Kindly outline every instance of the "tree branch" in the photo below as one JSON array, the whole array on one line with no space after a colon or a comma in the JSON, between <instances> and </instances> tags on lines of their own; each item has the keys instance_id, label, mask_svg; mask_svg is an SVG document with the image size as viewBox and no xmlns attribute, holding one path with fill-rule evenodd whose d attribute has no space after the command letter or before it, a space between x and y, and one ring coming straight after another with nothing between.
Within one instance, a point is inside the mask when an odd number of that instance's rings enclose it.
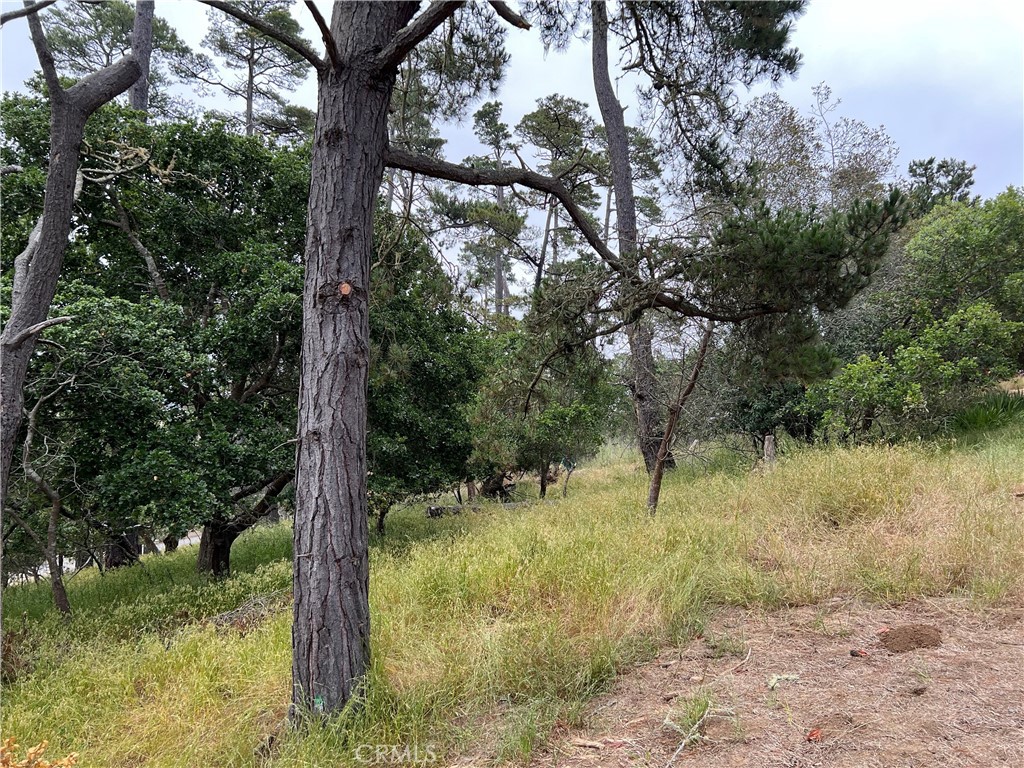
<instances>
[{"instance_id":1,"label":"tree branch","mask_svg":"<svg viewBox=\"0 0 1024 768\"><path fill-rule=\"evenodd\" d=\"M31 14L35 14L56 2L56 0L42 0L33 4L26 3L25 7L21 9L4 13L0 17L0 27L8 22Z\"/></svg>"},{"instance_id":2,"label":"tree branch","mask_svg":"<svg viewBox=\"0 0 1024 768\"><path fill-rule=\"evenodd\" d=\"M387 166L403 170L419 172L432 177L475 186L511 186L517 184L550 194L557 198L590 245L612 269L623 274L625 270L618 256L610 250L595 228L561 182L527 169L510 168L501 170L480 168L469 168L394 148L389 148L384 159Z\"/></svg>"},{"instance_id":3,"label":"tree branch","mask_svg":"<svg viewBox=\"0 0 1024 768\"><path fill-rule=\"evenodd\" d=\"M342 68L338 56L337 47L330 29L329 25L321 13L313 0L305 0L305 4L312 14L317 25L321 32L326 48L327 54L335 70L338 71Z\"/></svg>"},{"instance_id":4,"label":"tree branch","mask_svg":"<svg viewBox=\"0 0 1024 768\"><path fill-rule=\"evenodd\" d=\"M63 92L59 79L54 58L48 44L46 36L37 12L41 8L29 0L25 0L24 15L28 15L28 23L31 37L51 98L54 98Z\"/></svg>"},{"instance_id":5,"label":"tree branch","mask_svg":"<svg viewBox=\"0 0 1024 768\"><path fill-rule=\"evenodd\" d=\"M466 2L432 2L427 9L396 34L392 42L379 53L374 64L379 71L384 71L398 66L412 50L446 20L452 16Z\"/></svg>"},{"instance_id":6,"label":"tree branch","mask_svg":"<svg viewBox=\"0 0 1024 768\"><path fill-rule=\"evenodd\" d=\"M269 37L286 46L304 58L319 72L326 68L326 62L304 41L297 37L284 32L273 25L239 8L232 3L221 0L200 0L200 2L223 12L240 20Z\"/></svg>"},{"instance_id":7,"label":"tree branch","mask_svg":"<svg viewBox=\"0 0 1024 768\"><path fill-rule=\"evenodd\" d=\"M0 167L0 176L4 176L12 174L21 173L24 171L24 167L17 165L8 165L6 166Z\"/></svg>"},{"instance_id":8,"label":"tree branch","mask_svg":"<svg viewBox=\"0 0 1024 768\"><path fill-rule=\"evenodd\" d=\"M5 349L10 350L16 349L28 339L33 336L52 326L73 320L74 316L60 316L62 317L51 318L31 326L25 329L4 345Z\"/></svg>"},{"instance_id":9,"label":"tree branch","mask_svg":"<svg viewBox=\"0 0 1024 768\"><path fill-rule=\"evenodd\" d=\"M512 10L506 3L499 0L490 0L490 5L496 10L497 15L513 26L520 29L527 30L531 29L530 23L524 18Z\"/></svg>"}]
</instances>

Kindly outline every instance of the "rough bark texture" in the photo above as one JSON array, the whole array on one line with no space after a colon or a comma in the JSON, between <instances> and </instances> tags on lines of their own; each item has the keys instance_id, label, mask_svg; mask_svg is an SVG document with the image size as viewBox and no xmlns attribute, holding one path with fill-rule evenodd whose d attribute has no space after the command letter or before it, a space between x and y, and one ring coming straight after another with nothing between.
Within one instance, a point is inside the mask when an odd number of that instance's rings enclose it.
<instances>
[{"instance_id":1,"label":"rough bark texture","mask_svg":"<svg viewBox=\"0 0 1024 768\"><path fill-rule=\"evenodd\" d=\"M366 485L366 407L369 353L368 307L373 212L383 173L387 139L387 113L396 72L393 66L379 70L374 59L411 19L419 3L335 3L331 27L341 65L319 71L318 116L314 138L306 250L294 533L293 716L337 712L356 694L369 665L370 638L368 532Z\"/></svg>"},{"instance_id":2,"label":"rough bark texture","mask_svg":"<svg viewBox=\"0 0 1024 768\"><path fill-rule=\"evenodd\" d=\"M0 510L6 501L13 451L21 424L24 401L23 387L37 335L26 331L45 322L55 292L68 238L75 195L78 157L87 119L98 108L129 88L140 74L139 66L131 55L85 78L66 90L62 87L38 15L28 16L30 30L49 91L51 107L50 136L50 156L42 215L24 251L15 258L9 318L0 334Z\"/></svg>"},{"instance_id":3,"label":"rough bark texture","mask_svg":"<svg viewBox=\"0 0 1024 768\"><path fill-rule=\"evenodd\" d=\"M608 25L605 2L592 2L593 28L592 65L596 96L607 133L612 185L616 202L616 215L619 256L635 285L640 283L637 237L637 217L627 133L622 109L610 80L608 57ZM637 440L648 472L653 472L661 440L661 411L658 401L653 352L653 334L649 324L641 318L628 332L632 381L631 387L637 420Z\"/></svg>"},{"instance_id":4,"label":"rough bark texture","mask_svg":"<svg viewBox=\"0 0 1024 768\"><path fill-rule=\"evenodd\" d=\"M144 112L148 112L150 86L149 80L150 66L152 52L152 31L155 6L154 0L137 0L135 5L136 11L132 34L132 50L140 68L141 74L129 90L129 100L131 108Z\"/></svg>"}]
</instances>

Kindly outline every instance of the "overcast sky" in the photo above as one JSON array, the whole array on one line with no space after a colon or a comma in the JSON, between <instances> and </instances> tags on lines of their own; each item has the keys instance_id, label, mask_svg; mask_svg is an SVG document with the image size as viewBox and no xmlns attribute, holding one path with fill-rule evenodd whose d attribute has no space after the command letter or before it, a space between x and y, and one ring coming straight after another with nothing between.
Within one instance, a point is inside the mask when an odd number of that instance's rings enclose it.
<instances>
[{"instance_id":1,"label":"overcast sky","mask_svg":"<svg viewBox=\"0 0 1024 768\"><path fill-rule=\"evenodd\" d=\"M989 198L1011 185L1024 185L1024 4L1018 0L975 0L970 4L957 0L812 0L806 14L796 22L794 42L803 54L803 64L796 78L783 84L780 95L803 111L811 104L811 87L825 81L842 101L838 114L862 120L872 126L883 125L901 149L899 164L903 172L911 159L955 157L977 165L975 192ZM545 54L535 31L510 30L507 46L513 58L499 99L505 104L505 120L512 125L543 96L558 92L588 102L597 115L589 69L589 44L578 42L566 52ZM24 20L17 20L2 29L2 88L18 89L37 66ZM172 23L187 41L197 47L205 32L207 9L189 0L157 0L157 13ZM468 126L447 126L443 132L450 141L448 156L456 160L477 150ZM300 2L294 12L311 40L320 41L307 10ZM310 77L293 100L315 108L315 85ZM632 100L624 83L620 97L627 103ZM4 11L21 4L2 0ZM328 16L329 2L320 0L319 4Z\"/></svg>"}]
</instances>

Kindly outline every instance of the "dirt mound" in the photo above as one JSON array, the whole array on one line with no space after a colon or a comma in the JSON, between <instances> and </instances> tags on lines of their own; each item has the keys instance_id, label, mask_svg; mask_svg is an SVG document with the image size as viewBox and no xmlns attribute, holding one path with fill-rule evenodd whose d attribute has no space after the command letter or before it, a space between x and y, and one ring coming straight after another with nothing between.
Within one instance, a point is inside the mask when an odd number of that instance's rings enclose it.
<instances>
[{"instance_id":1,"label":"dirt mound","mask_svg":"<svg viewBox=\"0 0 1024 768\"><path fill-rule=\"evenodd\" d=\"M883 646L892 653L901 653L922 648L935 648L941 645L942 641L941 631L933 626L922 624L914 624L895 627L881 634L880 638Z\"/></svg>"}]
</instances>

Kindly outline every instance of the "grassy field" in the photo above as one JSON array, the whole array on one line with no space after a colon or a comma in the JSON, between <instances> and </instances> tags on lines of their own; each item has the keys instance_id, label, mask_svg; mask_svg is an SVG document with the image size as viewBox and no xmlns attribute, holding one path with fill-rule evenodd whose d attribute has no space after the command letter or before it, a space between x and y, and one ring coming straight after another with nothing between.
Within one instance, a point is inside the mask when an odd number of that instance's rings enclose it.
<instances>
[{"instance_id":1,"label":"grassy field","mask_svg":"<svg viewBox=\"0 0 1024 768\"><path fill-rule=\"evenodd\" d=\"M8 590L4 598L5 628L14 637L5 663L14 679L3 688L2 731L27 746L48 739L50 757L78 751L83 766L326 766L366 764L367 745L399 745L410 762L434 756L442 763L469 752L481 761L524 761L557 723L575 723L586 700L605 688L617 671L664 645L694 636L719 605L739 605L767 610L815 603L840 594L892 605L919 595L960 594L984 604L1019 597L1024 580L1024 502L1010 492L1024 483L1024 420L940 445L793 450L768 471L750 471L723 460L715 471L680 470L667 478L657 518L644 514L645 478L629 460L610 454L575 473L567 500L428 520L419 506L389 516L389 534L372 551L373 667L366 701L343 717L296 733L283 727L290 685L290 531L286 526L253 530L235 545L233 578L216 584L194 574L194 549L145 559L143 567L111 574L81 573L68 584L76 618L65 624L50 610L48 591L34 584ZM260 608L251 619L219 624L210 619L247 603Z\"/></svg>"}]
</instances>

